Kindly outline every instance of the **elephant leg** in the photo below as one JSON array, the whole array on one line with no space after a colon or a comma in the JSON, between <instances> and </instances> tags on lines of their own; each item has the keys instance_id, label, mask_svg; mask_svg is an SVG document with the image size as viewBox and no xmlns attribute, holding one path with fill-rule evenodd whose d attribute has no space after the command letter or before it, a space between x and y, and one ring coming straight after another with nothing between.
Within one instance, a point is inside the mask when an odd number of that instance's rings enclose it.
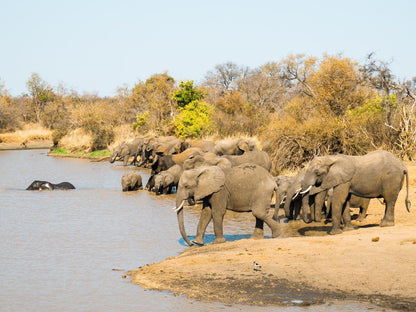
<instances>
[{"instance_id":1,"label":"elephant leg","mask_svg":"<svg viewBox=\"0 0 416 312\"><path fill-rule=\"evenodd\" d=\"M366 217L370 199L365 199L361 205L360 206L360 211L359 215L357 219L357 221L362 222Z\"/></svg>"},{"instance_id":2,"label":"elephant leg","mask_svg":"<svg viewBox=\"0 0 416 312\"><path fill-rule=\"evenodd\" d=\"M264 221L256 217L256 219L255 228L253 233L251 237L253 239L260 239L264 238Z\"/></svg>"},{"instance_id":3,"label":"elephant leg","mask_svg":"<svg viewBox=\"0 0 416 312\"><path fill-rule=\"evenodd\" d=\"M347 200L343 207L343 215L342 213L343 218L344 226L343 230L346 231L353 230L353 226L351 224L351 220L350 205L348 200Z\"/></svg>"},{"instance_id":4,"label":"elephant leg","mask_svg":"<svg viewBox=\"0 0 416 312\"><path fill-rule=\"evenodd\" d=\"M325 192L321 192L315 195L314 206L315 206L313 219L317 222L321 222L322 216L322 209L323 209L327 191L323 191Z\"/></svg>"},{"instance_id":5,"label":"elephant leg","mask_svg":"<svg viewBox=\"0 0 416 312\"><path fill-rule=\"evenodd\" d=\"M342 213L342 209L347 198L350 186L350 183L346 183L344 184L338 185L338 186L334 188L332 202L332 228L329 233L329 234L333 235L342 233L342 229L340 227Z\"/></svg>"},{"instance_id":6,"label":"elephant leg","mask_svg":"<svg viewBox=\"0 0 416 312\"><path fill-rule=\"evenodd\" d=\"M384 227L387 226L394 226L394 209L398 194L394 195L396 196L392 196L392 198L385 198L385 214L380 224L380 226Z\"/></svg>"},{"instance_id":7,"label":"elephant leg","mask_svg":"<svg viewBox=\"0 0 416 312\"><path fill-rule=\"evenodd\" d=\"M220 191L212 195L210 200L211 204L212 214L214 229L214 233L216 237L214 240L214 243L222 243L226 241L223 235L223 219L226 212L227 202L226 196L224 191Z\"/></svg>"},{"instance_id":8,"label":"elephant leg","mask_svg":"<svg viewBox=\"0 0 416 312\"><path fill-rule=\"evenodd\" d=\"M280 234L280 227L278 222L274 220L273 219L268 213L267 208L269 207L270 203L270 199L267 199L267 197L264 197L260 202L256 203L252 210L253 215L256 217L256 226L252 238L256 238L261 234L263 238L263 233L260 233L260 231L263 232L263 222L265 222L270 228L272 232L272 237L278 237Z\"/></svg>"},{"instance_id":9,"label":"elephant leg","mask_svg":"<svg viewBox=\"0 0 416 312\"><path fill-rule=\"evenodd\" d=\"M212 211L210 206L204 204L198 224L196 237L192 240L192 242L198 245L204 245L204 235L207 227L212 218Z\"/></svg>"}]
</instances>

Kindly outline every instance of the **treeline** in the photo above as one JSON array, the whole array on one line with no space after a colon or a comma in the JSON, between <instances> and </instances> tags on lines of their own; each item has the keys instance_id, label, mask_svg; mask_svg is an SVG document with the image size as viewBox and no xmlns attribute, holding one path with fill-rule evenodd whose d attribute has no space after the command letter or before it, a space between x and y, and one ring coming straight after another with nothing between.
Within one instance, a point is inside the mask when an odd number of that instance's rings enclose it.
<instances>
[{"instance_id":1,"label":"treeline","mask_svg":"<svg viewBox=\"0 0 416 312\"><path fill-rule=\"evenodd\" d=\"M198 86L191 80L178 82L167 73L155 74L144 81L140 81L132 88L120 88L116 96L109 98L102 98L91 94L81 95L61 87L52 87L35 73L27 81L28 93L17 97L10 96L5 88L0 86L0 128L2 132L15 130L28 123L40 124L52 130L55 147L62 145L63 139L75 131L82 131L92 138L84 147L92 151L107 148L114 141L116 128L128 124L135 135L157 134L196 139L209 136L216 139L232 136L255 136L272 158L274 174L285 168L295 168L317 155L340 153L359 155L375 149L381 148L391 151L403 159L413 159L416 151L415 78L411 81L400 81L392 74L388 63L376 59L371 53L363 64L341 55L325 55L319 58L302 55L292 55L278 62L270 62L258 68L251 69L231 63L220 64L207 73L204 81Z\"/></svg>"}]
</instances>

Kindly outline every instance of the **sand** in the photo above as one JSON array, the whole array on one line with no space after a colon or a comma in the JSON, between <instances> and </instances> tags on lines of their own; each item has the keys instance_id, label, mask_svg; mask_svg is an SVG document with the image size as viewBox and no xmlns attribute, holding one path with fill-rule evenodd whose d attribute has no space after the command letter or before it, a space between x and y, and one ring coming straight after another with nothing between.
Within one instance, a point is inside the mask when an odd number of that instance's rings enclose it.
<instances>
[{"instance_id":1,"label":"sand","mask_svg":"<svg viewBox=\"0 0 416 312\"><path fill-rule=\"evenodd\" d=\"M364 222L352 221L355 230L332 236L327 234L332 224L318 223L305 224L301 221L292 221L281 226L286 234L279 238L258 240L245 239L221 244L211 244L201 247L190 247L178 256L172 257L158 263L149 264L130 272L132 282L148 289L167 290L177 295L186 295L192 298L232 303L261 305L302 305L319 304L336 300L356 300L375 303L383 307L416 312L416 164L407 162L410 180L409 195L414 208L408 213L405 208L404 201L406 190L404 186L399 196L395 211L395 227L378 227L384 213L384 206L376 199L372 200ZM262 268L254 269L253 261L259 264ZM290 237L291 232L299 233L297 237Z\"/></svg>"}]
</instances>

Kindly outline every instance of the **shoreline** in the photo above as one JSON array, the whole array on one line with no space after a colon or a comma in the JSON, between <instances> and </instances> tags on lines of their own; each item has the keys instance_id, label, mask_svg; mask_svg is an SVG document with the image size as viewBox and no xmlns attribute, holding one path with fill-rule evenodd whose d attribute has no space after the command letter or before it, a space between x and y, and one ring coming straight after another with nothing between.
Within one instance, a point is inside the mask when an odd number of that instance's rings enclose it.
<instances>
[{"instance_id":1,"label":"shoreline","mask_svg":"<svg viewBox=\"0 0 416 312\"><path fill-rule=\"evenodd\" d=\"M280 238L255 240L245 239L218 244L209 244L199 247L188 247L182 253L159 262L145 265L135 270L130 271L131 281L147 289L170 292L174 295L184 295L194 299L205 301L214 301L231 304L286 306L291 305L305 306L344 301L355 301L374 304L381 308L395 309L402 311L416 311L416 208L407 212L404 203L406 189L404 185L395 206L395 227L379 227L380 222L384 214L384 206L376 199L371 200L366 219L362 222L352 221L354 230L337 235L327 235L332 224L316 223L305 224L300 220L282 224L283 234ZM405 162L409 172L409 199L416 203L416 164L412 162ZM253 260L262 266L260 271L253 270Z\"/></svg>"}]
</instances>

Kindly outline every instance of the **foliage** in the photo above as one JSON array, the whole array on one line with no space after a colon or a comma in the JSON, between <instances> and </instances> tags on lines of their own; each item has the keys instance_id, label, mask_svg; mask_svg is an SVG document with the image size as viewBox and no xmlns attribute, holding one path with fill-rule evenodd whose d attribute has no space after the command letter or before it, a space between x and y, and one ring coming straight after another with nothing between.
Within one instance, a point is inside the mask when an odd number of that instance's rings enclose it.
<instances>
[{"instance_id":1,"label":"foliage","mask_svg":"<svg viewBox=\"0 0 416 312\"><path fill-rule=\"evenodd\" d=\"M26 83L29 93L31 97L30 105L30 109L35 113L35 122L40 123L42 122L42 115L44 112L47 105L54 100L55 94L52 87L45 81L41 79L37 73L32 73L31 77Z\"/></svg>"},{"instance_id":2,"label":"foliage","mask_svg":"<svg viewBox=\"0 0 416 312\"><path fill-rule=\"evenodd\" d=\"M147 79L146 81L136 84L132 90L132 102L136 110L136 122L139 115L142 117L146 117L145 123L140 127L135 128L142 131L154 131L159 132L162 134L170 134L170 126L174 112L173 102L171 94L175 89L175 80L165 72L162 74L156 74ZM149 111L149 116L146 116L146 111Z\"/></svg>"},{"instance_id":3,"label":"foliage","mask_svg":"<svg viewBox=\"0 0 416 312\"><path fill-rule=\"evenodd\" d=\"M213 107L206 102L202 102L195 100L188 104L184 107L180 109L180 113L174 120L175 131L175 135L181 138L200 138L205 135L213 133L215 127L212 121L212 115Z\"/></svg>"},{"instance_id":4,"label":"foliage","mask_svg":"<svg viewBox=\"0 0 416 312\"><path fill-rule=\"evenodd\" d=\"M93 158L98 158L108 156L112 155L111 154L111 153L105 150L97 150L93 152L88 155L88 157Z\"/></svg>"},{"instance_id":5,"label":"foliage","mask_svg":"<svg viewBox=\"0 0 416 312\"><path fill-rule=\"evenodd\" d=\"M57 149L53 151L52 150L52 154L58 155L63 154L63 155L68 154L69 154L69 151L65 148L62 147Z\"/></svg>"},{"instance_id":6,"label":"foliage","mask_svg":"<svg viewBox=\"0 0 416 312\"><path fill-rule=\"evenodd\" d=\"M136 129L145 128L147 123L148 123L150 116L150 112L148 111L146 111L142 113L137 115L135 124L134 122L133 124L133 128Z\"/></svg>"},{"instance_id":7,"label":"foliage","mask_svg":"<svg viewBox=\"0 0 416 312\"><path fill-rule=\"evenodd\" d=\"M176 103L179 108L183 108L185 107L192 102L197 101L203 100L206 94L205 90L199 88L195 88L192 80L187 80L189 81L180 81L179 85L179 89L172 94L172 98Z\"/></svg>"}]
</instances>

